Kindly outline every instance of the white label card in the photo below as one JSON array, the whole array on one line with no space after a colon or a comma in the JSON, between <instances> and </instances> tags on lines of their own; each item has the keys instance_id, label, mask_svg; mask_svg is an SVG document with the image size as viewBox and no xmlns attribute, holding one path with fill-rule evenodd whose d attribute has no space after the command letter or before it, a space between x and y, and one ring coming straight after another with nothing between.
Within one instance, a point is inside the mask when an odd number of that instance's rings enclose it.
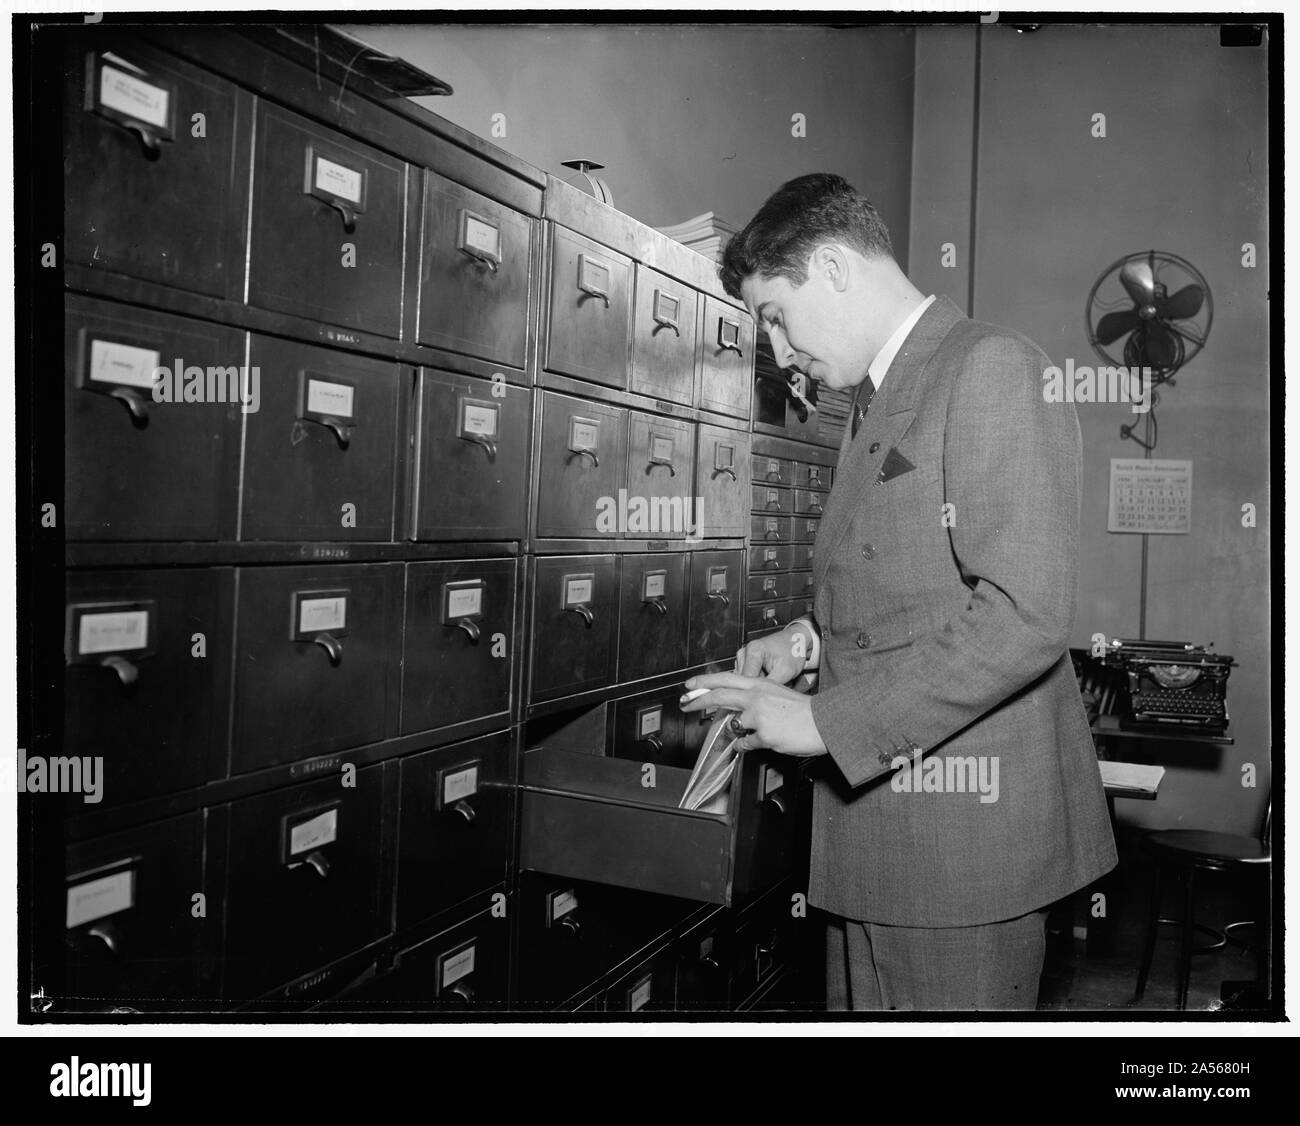
<instances>
[{"instance_id":1,"label":"white label card","mask_svg":"<svg viewBox=\"0 0 1300 1126\"><path fill-rule=\"evenodd\" d=\"M715 468L720 469L733 467L735 458L734 447L720 444L716 447L715 464Z\"/></svg>"},{"instance_id":2,"label":"white label card","mask_svg":"<svg viewBox=\"0 0 1300 1126\"><path fill-rule=\"evenodd\" d=\"M599 424L591 420L573 417L570 424L570 449L575 451L582 450L598 450Z\"/></svg>"},{"instance_id":3,"label":"white label card","mask_svg":"<svg viewBox=\"0 0 1300 1126\"><path fill-rule=\"evenodd\" d=\"M780 465L778 461L774 460L768 460L768 468L767 472L770 474L780 475Z\"/></svg>"},{"instance_id":4,"label":"white label card","mask_svg":"<svg viewBox=\"0 0 1300 1126\"><path fill-rule=\"evenodd\" d=\"M100 105L156 127L166 127L168 123L168 113L170 93L167 89L153 85L114 67L103 65L100 74Z\"/></svg>"},{"instance_id":5,"label":"white label card","mask_svg":"<svg viewBox=\"0 0 1300 1126\"><path fill-rule=\"evenodd\" d=\"M765 562L776 561L777 559L777 549L769 548L765 550Z\"/></svg>"},{"instance_id":6,"label":"white label card","mask_svg":"<svg viewBox=\"0 0 1300 1126\"><path fill-rule=\"evenodd\" d=\"M448 616L454 618L462 618L481 614L483 602L483 589L480 585L461 589L453 589L448 592Z\"/></svg>"},{"instance_id":7,"label":"white label card","mask_svg":"<svg viewBox=\"0 0 1300 1126\"><path fill-rule=\"evenodd\" d=\"M779 524L775 519L767 520L766 529L769 532L774 532L778 531Z\"/></svg>"},{"instance_id":8,"label":"white label card","mask_svg":"<svg viewBox=\"0 0 1300 1126\"><path fill-rule=\"evenodd\" d=\"M677 298L656 290L655 295L655 316L665 321L676 322L678 316L679 302Z\"/></svg>"},{"instance_id":9,"label":"white label card","mask_svg":"<svg viewBox=\"0 0 1300 1126\"><path fill-rule=\"evenodd\" d=\"M135 871L129 869L114 874L77 884L67 889L66 912L66 927L71 929L130 908L134 905Z\"/></svg>"},{"instance_id":10,"label":"white label card","mask_svg":"<svg viewBox=\"0 0 1300 1126\"><path fill-rule=\"evenodd\" d=\"M587 604L592 600L593 592L593 581L590 577L581 579L571 579L566 581L565 590L565 605Z\"/></svg>"},{"instance_id":11,"label":"white label card","mask_svg":"<svg viewBox=\"0 0 1300 1126\"><path fill-rule=\"evenodd\" d=\"M578 907L578 900L575 891L570 890L554 894L551 898L551 922L557 921Z\"/></svg>"},{"instance_id":12,"label":"white label card","mask_svg":"<svg viewBox=\"0 0 1300 1126\"><path fill-rule=\"evenodd\" d=\"M641 713L639 735L643 738L649 735L659 733L662 729L662 708L658 707L647 709Z\"/></svg>"},{"instance_id":13,"label":"white label card","mask_svg":"<svg viewBox=\"0 0 1300 1126\"><path fill-rule=\"evenodd\" d=\"M359 205L362 201L362 191L363 177L362 173L318 155L316 159L314 178L315 187L337 197Z\"/></svg>"},{"instance_id":14,"label":"white label card","mask_svg":"<svg viewBox=\"0 0 1300 1126\"><path fill-rule=\"evenodd\" d=\"M299 632L308 633L344 629L346 624L347 596L333 596L329 597L302 600L299 607Z\"/></svg>"},{"instance_id":15,"label":"white label card","mask_svg":"<svg viewBox=\"0 0 1300 1126\"><path fill-rule=\"evenodd\" d=\"M710 569L708 582L710 593L725 593L728 587L727 578L727 573L725 568Z\"/></svg>"},{"instance_id":16,"label":"white label card","mask_svg":"<svg viewBox=\"0 0 1300 1126\"><path fill-rule=\"evenodd\" d=\"M95 339L91 344L89 377L91 381L152 390L155 382L154 373L160 366L161 354L153 350Z\"/></svg>"},{"instance_id":17,"label":"white label card","mask_svg":"<svg viewBox=\"0 0 1300 1126\"><path fill-rule=\"evenodd\" d=\"M821 478L820 467L816 466L810 466L809 471L809 479L810 483L821 484Z\"/></svg>"},{"instance_id":18,"label":"white label card","mask_svg":"<svg viewBox=\"0 0 1300 1126\"><path fill-rule=\"evenodd\" d=\"M665 597L666 573L662 572L652 572L644 575L643 580L643 598L648 599Z\"/></svg>"},{"instance_id":19,"label":"white label card","mask_svg":"<svg viewBox=\"0 0 1300 1126\"><path fill-rule=\"evenodd\" d=\"M466 401L462 405L462 432L487 437L495 437L498 429L498 407L480 404Z\"/></svg>"},{"instance_id":20,"label":"white label card","mask_svg":"<svg viewBox=\"0 0 1300 1126\"><path fill-rule=\"evenodd\" d=\"M763 590L770 590L774 591L776 588L776 581L775 577L765 577L763 583Z\"/></svg>"},{"instance_id":21,"label":"white label card","mask_svg":"<svg viewBox=\"0 0 1300 1126\"><path fill-rule=\"evenodd\" d=\"M765 607L763 613L764 620L776 620L777 615L775 607Z\"/></svg>"},{"instance_id":22,"label":"white label card","mask_svg":"<svg viewBox=\"0 0 1300 1126\"><path fill-rule=\"evenodd\" d=\"M338 823L338 809L331 809L315 817L294 826L290 832L290 855L296 855L333 842L337 839Z\"/></svg>"},{"instance_id":23,"label":"white label card","mask_svg":"<svg viewBox=\"0 0 1300 1126\"><path fill-rule=\"evenodd\" d=\"M446 988L474 972L476 947L472 945L461 951L447 956L442 961L442 988Z\"/></svg>"},{"instance_id":24,"label":"white label card","mask_svg":"<svg viewBox=\"0 0 1300 1126\"><path fill-rule=\"evenodd\" d=\"M608 294L610 272L608 266L584 255L580 257L579 288L596 290Z\"/></svg>"},{"instance_id":25,"label":"white label card","mask_svg":"<svg viewBox=\"0 0 1300 1126\"><path fill-rule=\"evenodd\" d=\"M769 505L775 503L779 504L779 493L775 490L768 490L767 497Z\"/></svg>"},{"instance_id":26,"label":"white label card","mask_svg":"<svg viewBox=\"0 0 1300 1126\"><path fill-rule=\"evenodd\" d=\"M467 213L464 224L464 241L466 246L500 259L500 233L499 229L480 219Z\"/></svg>"},{"instance_id":27,"label":"white label card","mask_svg":"<svg viewBox=\"0 0 1300 1126\"><path fill-rule=\"evenodd\" d=\"M354 388L348 385L308 378L306 410L311 413L349 419L353 417L354 403Z\"/></svg>"},{"instance_id":28,"label":"white label card","mask_svg":"<svg viewBox=\"0 0 1300 1126\"><path fill-rule=\"evenodd\" d=\"M478 765L474 764L445 775L443 783L443 803L447 805L463 800L477 793L477 781Z\"/></svg>"},{"instance_id":29,"label":"white label card","mask_svg":"<svg viewBox=\"0 0 1300 1126\"><path fill-rule=\"evenodd\" d=\"M149 612L145 610L87 613L82 615L79 622L78 655L135 651L147 648L149 643Z\"/></svg>"},{"instance_id":30,"label":"white label card","mask_svg":"<svg viewBox=\"0 0 1300 1126\"><path fill-rule=\"evenodd\" d=\"M674 447L673 439L654 435L652 439L652 456L655 460L668 461L672 459Z\"/></svg>"},{"instance_id":31,"label":"white label card","mask_svg":"<svg viewBox=\"0 0 1300 1126\"><path fill-rule=\"evenodd\" d=\"M777 769L765 765L763 773L762 795L765 797L769 794L780 788L784 783L783 775Z\"/></svg>"},{"instance_id":32,"label":"white label card","mask_svg":"<svg viewBox=\"0 0 1300 1126\"><path fill-rule=\"evenodd\" d=\"M652 994L652 976L648 975L637 983L629 990L628 996L629 1010L635 1012L643 1008L650 1002Z\"/></svg>"}]
</instances>

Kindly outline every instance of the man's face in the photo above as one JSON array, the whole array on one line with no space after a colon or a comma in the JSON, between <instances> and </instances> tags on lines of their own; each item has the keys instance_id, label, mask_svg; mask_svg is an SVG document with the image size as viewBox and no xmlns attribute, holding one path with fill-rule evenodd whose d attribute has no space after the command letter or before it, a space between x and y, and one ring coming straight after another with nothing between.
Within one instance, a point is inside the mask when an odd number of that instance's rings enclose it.
<instances>
[{"instance_id":1,"label":"man's face","mask_svg":"<svg viewBox=\"0 0 1300 1126\"><path fill-rule=\"evenodd\" d=\"M742 282L742 297L758 326L768 334L776 361L784 369L797 369L831 389L851 387L863 378L871 358L864 355L860 324L855 326L846 292L823 273L814 268L805 282L797 287L784 277L764 278L755 273Z\"/></svg>"}]
</instances>

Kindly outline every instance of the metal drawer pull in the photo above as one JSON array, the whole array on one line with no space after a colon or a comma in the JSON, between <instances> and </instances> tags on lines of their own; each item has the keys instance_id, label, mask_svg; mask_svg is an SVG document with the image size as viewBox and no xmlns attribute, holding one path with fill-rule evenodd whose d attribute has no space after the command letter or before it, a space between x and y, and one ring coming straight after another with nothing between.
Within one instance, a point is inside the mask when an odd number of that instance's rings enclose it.
<instances>
[{"instance_id":1,"label":"metal drawer pull","mask_svg":"<svg viewBox=\"0 0 1300 1126\"><path fill-rule=\"evenodd\" d=\"M332 666L337 667L341 662L343 656L341 642L326 632L319 634L312 638L313 643L322 647L327 653Z\"/></svg>"},{"instance_id":2,"label":"metal drawer pull","mask_svg":"<svg viewBox=\"0 0 1300 1126\"><path fill-rule=\"evenodd\" d=\"M349 447L353 426L332 418L319 418L308 416L302 416L299 420L321 426L331 431L334 435L340 448L345 450Z\"/></svg>"},{"instance_id":3,"label":"metal drawer pull","mask_svg":"<svg viewBox=\"0 0 1300 1126\"><path fill-rule=\"evenodd\" d=\"M765 533L764 540L780 541L781 537L779 530L771 529Z\"/></svg>"},{"instance_id":4,"label":"metal drawer pull","mask_svg":"<svg viewBox=\"0 0 1300 1126\"><path fill-rule=\"evenodd\" d=\"M733 467L728 466L714 469L713 477L716 478L720 474L727 474L731 478L733 482L738 482L738 477Z\"/></svg>"},{"instance_id":5,"label":"metal drawer pull","mask_svg":"<svg viewBox=\"0 0 1300 1126\"><path fill-rule=\"evenodd\" d=\"M667 615L668 609L663 599L658 597L645 600L646 604L653 606L661 615Z\"/></svg>"},{"instance_id":6,"label":"metal drawer pull","mask_svg":"<svg viewBox=\"0 0 1300 1126\"><path fill-rule=\"evenodd\" d=\"M769 499L766 505L766 511L783 511L781 504L780 497Z\"/></svg>"},{"instance_id":7,"label":"metal drawer pull","mask_svg":"<svg viewBox=\"0 0 1300 1126\"><path fill-rule=\"evenodd\" d=\"M486 451L491 462L495 462L497 453L497 444L493 441L481 435L471 433L459 435L465 440L481 446Z\"/></svg>"},{"instance_id":8,"label":"metal drawer pull","mask_svg":"<svg viewBox=\"0 0 1300 1126\"><path fill-rule=\"evenodd\" d=\"M787 807L783 798L777 794L772 794L764 798L761 804L773 806L781 815L787 813Z\"/></svg>"},{"instance_id":9,"label":"metal drawer pull","mask_svg":"<svg viewBox=\"0 0 1300 1126\"><path fill-rule=\"evenodd\" d=\"M657 735L651 735L644 738L642 741L648 744L655 755L662 755L663 751L663 743Z\"/></svg>"},{"instance_id":10,"label":"metal drawer pull","mask_svg":"<svg viewBox=\"0 0 1300 1126\"><path fill-rule=\"evenodd\" d=\"M599 468L600 464L598 456L594 451L587 449L583 449L571 452L566 461L570 461L577 457L588 457L595 468Z\"/></svg>"},{"instance_id":11,"label":"metal drawer pull","mask_svg":"<svg viewBox=\"0 0 1300 1126\"><path fill-rule=\"evenodd\" d=\"M147 404L135 391L125 388L117 388L110 392L109 396L122 402L130 414L133 422L138 428L147 425L149 418Z\"/></svg>"},{"instance_id":12,"label":"metal drawer pull","mask_svg":"<svg viewBox=\"0 0 1300 1126\"><path fill-rule=\"evenodd\" d=\"M725 607L729 607L731 603L728 595L714 592L709 594L707 597L711 600L720 600Z\"/></svg>"},{"instance_id":13,"label":"metal drawer pull","mask_svg":"<svg viewBox=\"0 0 1300 1126\"><path fill-rule=\"evenodd\" d=\"M481 637L481 632L478 626L472 619L466 618L462 618L455 623L457 627L465 631L468 635L473 643L477 643Z\"/></svg>"},{"instance_id":14,"label":"metal drawer pull","mask_svg":"<svg viewBox=\"0 0 1300 1126\"><path fill-rule=\"evenodd\" d=\"M500 258L488 251L462 244L458 249L477 263L486 266L494 273L499 272Z\"/></svg>"},{"instance_id":15,"label":"metal drawer pull","mask_svg":"<svg viewBox=\"0 0 1300 1126\"><path fill-rule=\"evenodd\" d=\"M463 818L467 824L473 824L476 818L476 812L467 800L461 800L452 805L452 810Z\"/></svg>"},{"instance_id":16,"label":"metal drawer pull","mask_svg":"<svg viewBox=\"0 0 1300 1126\"><path fill-rule=\"evenodd\" d=\"M139 670L137 666L125 658L118 655L104 657L100 662L102 666L112 669L123 686L129 686L135 683L139 675Z\"/></svg>"},{"instance_id":17,"label":"metal drawer pull","mask_svg":"<svg viewBox=\"0 0 1300 1126\"><path fill-rule=\"evenodd\" d=\"M580 921L571 915L566 915L560 922L559 926L565 929L571 937L576 938L580 937L581 927Z\"/></svg>"},{"instance_id":18,"label":"metal drawer pull","mask_svg":"<svg viewBox=\"0 0 1300 1126\"><path fill-rule=\"evenodd\" d=\"M475 996L473 988L470 986L462 983L452 986L447 992L459 998L464 1004L472 1004Z\"/></svg>"},{"instance_id":19,"label":"metal drawer pull","mask_svg":"<svg viewBox=\"0 0 1300 1126\"><path fill-rule=\"evenodd\" d=\"M320 878L327 880L330 868L328 858L321 851L315 850L306 857L304 863L310 868L317 873Z\"/></svg>"},{"instance_id":20,"label":"metal drawer pull","mask_svg":"<svg viewBox=\"0 0 1300 1126\"><path fill-rule=\"evenodd\" d=\"M100 940L112 955L116 956L120 955L121 942L120 937L115 927L111 923L103 922L92 927L85 933Z\"/></svg>"},{"instance_id":21,"label":"metal drawer pull","mask_svg":"<svg viewBox=\"0 0 1300 1126\"><path fill-rule=\"evenodd\" d=\"M567 611L576 613L583 617L586 624L587 628L591 628L594 622L594 614L588 606L579 604L580 605L568 606L564 608Z\"/></svg>"},{"instance_id":22,"label":"metal drawer pull","mask_svg":"<svg viewBox=\"0 0 1300 1126\"><path fill-rule=\"evenodd\" d=\"M670 469L670 476L675 477L675 467L670 459L655 458L653 457L648 461L647 473L650 467L657 466L662 466Z\"/></svg>"}]
</instances>

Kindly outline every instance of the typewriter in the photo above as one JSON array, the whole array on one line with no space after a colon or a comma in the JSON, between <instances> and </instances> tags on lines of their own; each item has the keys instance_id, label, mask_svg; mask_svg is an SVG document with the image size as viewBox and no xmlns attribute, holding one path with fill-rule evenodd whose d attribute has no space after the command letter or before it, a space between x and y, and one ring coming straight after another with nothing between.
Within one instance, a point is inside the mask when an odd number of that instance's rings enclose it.
<instances>
[{"instance_id":1,"label":"typewriter","mask_svg":"<svg viewBox=\"0 0 1300 1126\"><path fill-rule=\"evenodd\" d=\"M1232 657L1210 652L1210 647L1183 642L1113 639L1107 649L1103 663L1126 674L1128 691L1128 707L1119 720L1123 728L1174 728L1219 734L1226 729L1229 719L1226 704L1226 688L1230 670L1236 664Z\"/></svg>"}]
</instances>

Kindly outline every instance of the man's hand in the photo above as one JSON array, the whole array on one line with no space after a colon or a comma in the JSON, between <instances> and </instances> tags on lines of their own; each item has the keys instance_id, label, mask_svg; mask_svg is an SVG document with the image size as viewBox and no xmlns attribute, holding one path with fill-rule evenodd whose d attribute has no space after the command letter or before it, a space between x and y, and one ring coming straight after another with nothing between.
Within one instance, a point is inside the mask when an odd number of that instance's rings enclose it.
<instances>
[{"instance_id":1,"label":"man's hand","mask_svg":"<svg viewBox=\"0 0 1300 1126\"><path fill-rule=\"evenodd\" d=\"M766 747L787 755L807 757L828 753L812 717L811 698L769 679L742 676L735 673L718 673L693 677L685 683L686 690L707 689L706 693L682 705L682 712L702 712L720 708L736 710L739 726L753 730L737 744L738 749L745 750Z\"/></svg>"},{"instance_id":2,"label":"man's hand","mask_svg":"<svg viewBox=\"0 0 1300 1126\"><path fill-rule=\"evenodd\" d=\"M749 642L737 652L735 670L740 676L750 678L761 677L782 684L788 684L804 671L811 648L812 639L807 625L799 623L775 634L770 634Z\"/></svg>"}]
</instances>

